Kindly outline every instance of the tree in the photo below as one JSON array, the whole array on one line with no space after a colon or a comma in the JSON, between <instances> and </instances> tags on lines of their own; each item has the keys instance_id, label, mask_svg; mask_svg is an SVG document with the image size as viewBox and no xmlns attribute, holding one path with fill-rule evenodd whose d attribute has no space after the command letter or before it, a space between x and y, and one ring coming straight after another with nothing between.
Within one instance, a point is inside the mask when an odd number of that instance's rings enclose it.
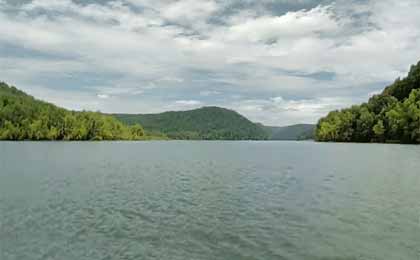
<instances>
[{"instance_id":1,"label":"tree","mask_svg":"<svg viewBox=\"0 0 420 260\"><path fill-rule=\"evenodd\" d=\"M410 139L408 140L412 143L420 143L420 90L418 89L412 91L408 99L404 101L404 105L408 119L406 120L410 123L408 125L407 134L408 134Z\"/></svg>"},{"instance_id":2,"label":"tree","mask_svg":"<svg viewBox=\"0 0 420 260\"><path fill-rule=\"evenodd\" d=\"M383 142L388 141L406 143L420 143L420 62L416 65L411 67L410 71L407 77L403 79L398 79L391 85L387 87L381 94L372 96L367 103L360 106L354 106L350 108L331 112L325 117L320 119L317 125L316 134L316 140L323 141L353 141L361 142L378 141Z\"/></svg>"},{"instance_id":3,"label":"tree","mask_svg":"<svg viewBox=\"0 0 420 260\"><path fill-rule=\"evenodd\" d=\"M359 111L360 115L356 121L356 126L355 135L356 141L361 142L368 142L372 139L373 135L373 127L375 124L375 114L369 111L368 107L366 106L361 106L360 110Z\"/></svg>"},{"instance_id":4,"label":"tree","mask_svg":"<svg viewBox=\"0 0 420 260\"><path fill-rule=\"evenodd\" d=\"M145 134L142 127L138 125L132 128L125 125L111 116L90 112L80 112L68 111L48 103L37 100L21 91L0 82L0 140L22 140L26 139L37 140L136 140Z\"/></svg>"},{"instance_id":5,"label":"tree","mask_svg":"<svg viewBox=\"0 0 420 260\"><path fill-rule=\"evenodd\" d=\"M134 124L134 125L130 127L131 134L134 138L139 139L145 135L144 130L139 124Z\"/></svg>"},{"instance_id":6,"label":"tree","mask_svg":"<svg viewBox=\"0 0 420 260\"><path fill-rule=\"evenodd\" d=\"M5 122L0 132L0 139L6 139L13 140L17 139L19 133L17 128L9 121L5 121Z\"/></svg>"},{"instance_id":7,"label":"tree","mask_svg":"<svg viewBox=\"0 0 420 260\"><path fill-rule=\"evenodd\" d=\"M377 140L382 142L384 140L385 128L382 120L379 120L377 124L373 127L373 131Z\"/></svg>"}]
</instances>

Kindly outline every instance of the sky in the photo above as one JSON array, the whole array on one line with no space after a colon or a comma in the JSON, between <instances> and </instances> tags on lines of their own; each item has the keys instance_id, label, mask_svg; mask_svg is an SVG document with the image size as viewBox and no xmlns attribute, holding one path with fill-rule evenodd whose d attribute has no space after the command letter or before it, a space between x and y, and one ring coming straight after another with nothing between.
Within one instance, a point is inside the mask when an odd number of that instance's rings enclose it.
<instances>
[{"instance_id":1,"label":"sky","mask_svg":"<svg viewBox=\"0 0 420 260\"><path fill-rule=\"evenodd\" d=\"M404 77L410 66L420 60L420 1L416 0L216 0L0 0L0 80L13 85L40 99L74 110L91 110L111 113L152 113L170 110L186 110L206 106L220 106L236 110L253 121L278 126L300 123L314 123L331 110L363 102L399 77Z\"/></svg>"}]
</instances>

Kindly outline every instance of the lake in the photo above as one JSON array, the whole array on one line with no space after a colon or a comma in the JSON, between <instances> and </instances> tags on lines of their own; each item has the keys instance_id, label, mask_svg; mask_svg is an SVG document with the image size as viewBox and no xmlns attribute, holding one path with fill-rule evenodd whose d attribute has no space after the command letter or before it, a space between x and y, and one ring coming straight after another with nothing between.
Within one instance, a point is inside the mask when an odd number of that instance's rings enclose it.
<instances>
[{"instance_id":1,"label":"lake","mask_svg":"<svg viewBox=\"0 0 420 260\"><path fill-rule=\"evenodd\" d=\"M420 146L373 144L340 144L305 142L238 142L170 141L159 142L0 142L0 260L72 260L155 259L166 260L307 259L340 260L361 259L420 260Z\"/></svg>"}]
</instances>

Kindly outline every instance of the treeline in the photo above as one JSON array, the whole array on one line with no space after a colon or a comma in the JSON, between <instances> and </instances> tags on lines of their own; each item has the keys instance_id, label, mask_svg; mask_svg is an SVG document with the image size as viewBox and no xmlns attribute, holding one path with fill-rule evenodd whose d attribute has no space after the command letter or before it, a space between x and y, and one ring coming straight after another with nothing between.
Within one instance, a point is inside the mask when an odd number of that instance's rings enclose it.
<instances>
[{"instance_id":1,"label":"treeline","mask_svg":"<svg viewBox=\"0 0 420 260\"><path fill-rule=\"evenodd\" d=\"M204 107L202 108L186 111L174 111L155 114L114 114L116 118L129 125L138 123L142 125L146 131L153 132L160 132L172 139L189 140L264 140L268 139L268 135L263 128L249 120L235 111L218 107Z\"/></svg>"},{"instance_id":2,"label":"treeline","mask_svg":"<svg viewBox=\"0 0 420 260\"><path fill-rule=\"evenodd\" d=\"M113 117L93 112L81 112L69 111L51 104L37 100L21 91L4 83L0 82L0 140L139 140L147 138L142 127L138 123L128 127Z\"/></svg>"},{"instance_id":3,"label":"treeline","mask_svg":"<svg viewBox=\"0 0 420 260\"><path fill-rule=\"evenodd\" d=\"M330 112L326 117L319 120L316 130L316 140L321 141L358 142L383 142L406 143L420 143L420 62L416 65L412 66L407 77L403 79L398 79L391 85L386 88L381 94L373 96L367 103L338 111Z\"/></svg>"},{"instance_id":4,"label":"treeline","mask_svg":"<svg viewBox=\"0 0 420 260\"><path fill-rule=\"evenodd\" d=\"M282 127L268 126L261 125L266 131L267 132L269 136L269 140L307 140L314 139L315 125L311 124L297 124L295 125L286 126Z\"/></svg>"}]
</instances>

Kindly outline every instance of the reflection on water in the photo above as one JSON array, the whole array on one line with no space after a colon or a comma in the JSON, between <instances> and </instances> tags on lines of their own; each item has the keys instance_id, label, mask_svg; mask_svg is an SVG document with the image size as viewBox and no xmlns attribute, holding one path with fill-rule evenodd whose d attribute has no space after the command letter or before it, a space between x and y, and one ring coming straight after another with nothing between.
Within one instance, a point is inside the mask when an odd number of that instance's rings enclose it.
<instances>
[{"instance_id":1,"label":"reflection on water","mask_svg":"<svg viewBox=\"0 0 420 260\"><path fill-rule=\"evenodd\" d=\"M126 142L104 143L16 143L2 142L0 146L0 259L58 259L62 260L133 259L319 259L420 259L420 146L361 144L321 144L310 142Z\"/></svg>"}]
</instances>

